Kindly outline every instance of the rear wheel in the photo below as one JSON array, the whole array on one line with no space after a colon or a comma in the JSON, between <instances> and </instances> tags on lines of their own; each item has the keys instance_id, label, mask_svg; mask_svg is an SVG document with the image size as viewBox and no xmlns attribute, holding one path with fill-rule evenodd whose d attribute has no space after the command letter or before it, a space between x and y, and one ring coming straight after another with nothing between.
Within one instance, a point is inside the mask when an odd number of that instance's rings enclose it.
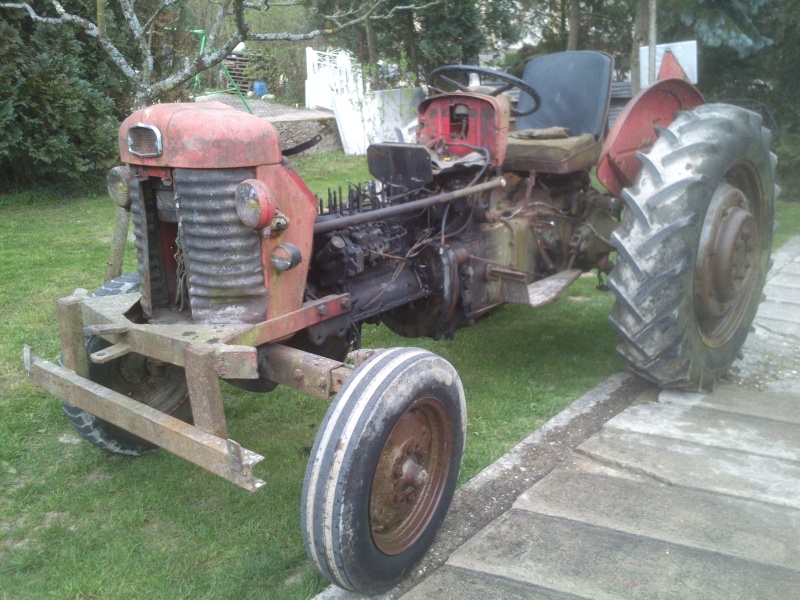
<instances>
[{"instance_id":1,"label":"rear wheel","mask_svg":"<svg viewBox=\"0 0 800 600\"><path fill-rule=\"evenodd\" d=\"M705 105L679 115L667 129L662 129L651 151L639 157L643 166L634 186L622 191L627 207L623 225L612 238L619 255L608 282L617 297L610 321L621 337L618 349L634 371L663 387L697 390L711 388L718 377L725 374L743 346L760 300L768 268L774 217L774 201L779 191L773 180L776 160L769 150L771 135L761 124L760 115L729 105Z\"/></svg>"},{"instance_id":2,"label":"rear wheel","mask_svg":"<svg viewBox=\"0 0 800 600\"><path fill-rule=\"evenodd\" d=\"M385 592L415 565L429 547L452 501L463 452L466 423L466 410L463 389L455 369L444 359L424 350L413 348L390 349L375 355L356 369L334 400L319 431L304 480L302 521L304 540L309 557L320 572L341 587L366 594Z\"/></svg>"},{"instance_id":3,"label":"rear wheel","mask_svg":"<svg viewBox=\"0 0 800 600\"><path fill-rule=\"evenodd\" d=\"M191 409L185 375L183 368L151 359L139 354L131 353L105 364L89 363L89 379L106 387L184 421L191 421ZM63 402L63 411L79 434L92 444L110 453L137 456L158 447L73 405ZM105 283L93 296L107 296L134 292L138 290L138 274L129 274ZM86 336L87 353L91 354L107 347L111 344L98 336Z\"/></svg>"}]
</instances>

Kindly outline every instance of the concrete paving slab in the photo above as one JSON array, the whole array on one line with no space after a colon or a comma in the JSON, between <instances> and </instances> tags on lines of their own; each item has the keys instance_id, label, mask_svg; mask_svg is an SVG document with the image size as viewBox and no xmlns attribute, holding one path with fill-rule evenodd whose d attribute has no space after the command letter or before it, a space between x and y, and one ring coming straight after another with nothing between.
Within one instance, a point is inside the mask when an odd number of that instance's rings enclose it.
<instances>
[{"instance_id":1,"label":"concrete paving slab","mask_svg":"<svg viewBox=\"0 0 800 600\"><path fill-rule=\"evenodd\" d=\"M429 600L433 598L467 600L485 600L491 598L507 600L583 600L581 597L543 589L509 579L469 570L446 566L438 571L435 576L427 579L402 598L406 600Z\"/></svg>"},{"instance_id":2,"label":"concrete paving slab","mask_svg":"<svg viewBox=\"0 0 800 600\"><path fill-rule=\"evenodd\" d=\"M777 272L768 282L769 286L775 285L784 288L795 290L800 290L800 278L787 273Z\"/></svg>"},{"instance_id":3,"label":"concrete paving slab","mask_svg":"<svg viewBox=\"0 0 800 600\"><path fill-rule=\"evenodd\" d=\"M800 572L800 511L701 491L655 483L648 483L604 475L558 469L542 480L518 498L514 508L577 521L671 543L786 568Z\"/></svg>"},{"instance_id":4,"label":"concrete paving slab","mask_svg":"<svg viewBox=\"0 0 800 600\"><path fill-rule=\"evenodd\" d=\"M785 265L781 270L782 272L792 274L800 277L800 263L796 260L792 260Z\"/></svg>"},{"instance_id":5,"label":"concrete paving slab","mask_svg":"<svg viewBox=\"0 0 800 600\"><path fill-rule=\"evenodd\" d=\"M753 455L735 450L715 448L680 440L607 428L580 445L579 451L596 460L643 473L659 481L793 508L800 509L800 463L774 458Z\"/></svg>"},{"instance_id":6,"label":"concrete paving slab","mask_svg":"<svg viewBox=\"0 0 800 600\"><path fill-rule=\"evenodd\" d=\"M762 319L766 319L786 322L788 324L796 325L800 324L800 310L796 305L779 303L768 301L764 301L759 306L757 313L757 318Z\"/></svg>"},{"instance_id":7,"label":"concrete paving slab","mask_svg":"<svg viewBox=\"0 0 800 600\"><path fill-rule=\"evenodd\" d=\"M763 327L771 333L783 337L790 337L800 341L800 322L792 322L780 317L775 319L774 315L777 313L772 312L772 316L766 313L759 313L756 322L757 326Z\"/></svg>"},{"instance_id":8,"label":"concrete paving slab","mask_svg":"<svg viewBox=\"0 0 800 600\"><path fill-rule=\"evenodd\" d=\"M450 566L482 572L565 593L596 599L681 599L785 599L800 597L800 577L796 571L769 566L684 547L572 521L513 509L467 543L450 558Z\"/></svg>"},{"instance_id":9,"label":"concrete paving slab","mask_svg":"<svg viewBox=\"0 0 800 600\"><path fill-rule=\"evenodd\" d=\"M605 428L623 430L687 441L711 447L736 450L759 456L771 457L800 462L800 425L781 421L733 413L718 409L695 406L687 403L675 404L658 402L631 407L606 423Z\"/></svg>"},{"instance_id":10,"label":"concrete paving slab","mask_svg":"<svg viewBox=\"0 0 800 600\"><path fill-rule=\"evenodd\" d=\"M713 394L696 394L670 390L661 392L658 398L660 404L678 404L710 408L767 419L771 419L800 425L800 395L768 391L755 393L751 390L731 385L718 386Z\"/></svg>"},{"instance_id":11,"label":"concrete paving slab","mask_svg":"<svg viewBox=\"0 0 800 600\"><path fill-rule=\"evenodd\" d=\"M795 306L800 306L800 287L793 287L771 284L764 290L769 301L789 304Z\"/></svg>"},{"instance_id":12,"label":"concrete paving slab","mask_svg":"<svg viewBox=\"0 0 800 600\"><path fill-rule=\"evenodd\" d=\"M783 270L789 263L800 259L800 236L792 238L779 249L773 252L772 256L773 266L767 276L768 281Z\"/></svg>"}]
</instances>

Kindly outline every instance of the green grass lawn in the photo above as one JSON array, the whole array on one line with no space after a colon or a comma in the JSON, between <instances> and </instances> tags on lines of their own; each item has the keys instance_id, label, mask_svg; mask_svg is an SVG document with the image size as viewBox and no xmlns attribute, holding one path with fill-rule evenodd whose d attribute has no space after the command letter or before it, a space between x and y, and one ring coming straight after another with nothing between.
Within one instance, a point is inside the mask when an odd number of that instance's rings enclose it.
<instances>
[{"instance_id":1,"label":"green grass lawn","mask_svg":"<svg viewBox=\"0 0 800 600\"><path fill-rule=\"evenodd\" d=\"M224 387L230 437L267 458L254 470L268 485L253 495L163 451L135 459L107 455L78 438L60 411L60 402L26 383L21 363L22 345L31 344L39 355L54 361L59 351L54 301L80 287L92 290L101 284L116 207L103 195L68 198L21 194L0 199L0 393L0 598L306 598L328 585L307 563L301 537L299 508L305 462L328 403L281 387L266 396ZM454 342L402 339L379 327L365 327L364 347L419 345L442 355L458 369L468 397L468 438L461 481L466 481L587 390L624 365L614 352L615 338L606 320L614 298L595 289L595 277L582 277L561 300L537 310L523 306L507 306L457 334ZM317 193L331 183L368 178L363 159L324 155L298 161L298 169ZM780 203L777 211L783 223L778 242L800 232L800 203ZM126 256L126 272L134 269L132 247Z\"/></svg>"}]
</instances>

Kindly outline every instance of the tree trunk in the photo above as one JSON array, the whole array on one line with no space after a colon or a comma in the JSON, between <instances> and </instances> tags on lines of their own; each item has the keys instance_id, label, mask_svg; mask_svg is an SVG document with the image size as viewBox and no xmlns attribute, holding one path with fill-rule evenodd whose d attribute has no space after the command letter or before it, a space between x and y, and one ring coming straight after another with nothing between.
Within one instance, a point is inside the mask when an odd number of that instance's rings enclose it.
<instances>
[{"instance_id":1,"label":"tree trunk","mask_svg":"<svg viewBox=\"0 0 800 600\"><path fill-rule=\"evenodd\" d=\"M580 29L580 11L579 0L569 0L568 32L567 49L569 51L573 51L578 49L578 44Z\"/></svg>"},{"instance_id":2,"label":"tree trunk","mask_svg":"<svg viewBox=\"0 0 800 600\"><path fill-rule=\"evenodd\" d=\"M414 86L421 86L419 64L416 51L416 47L417 43L415 30L414 15L412 12L408 12L407 21L407 26L406 45L409 62L409 67L413 75Z\"/></svg>"},{"instance_id":3,"label":"tree trunk","mask_svg":"<svg viewBox=\"0 0 800 600\"><path fill-rule=\"evenodd\" d=\"M649 35L649 0L638 0L633 31L633 40L630 60L631 66L631 90L634 95L641 89L639 51L640 47L646 45Z\"/></svg>"},{"instance_id":4,"label":"tree trunk","mask_svg":"<svg viewBox=\"0 0 800 600\"><path fill-rule=\"evenodd\" d=\"M371 87L372 91L379 89L380 83L379 74L378 57L376 45L376 41L374 29L371 22L368 18L365 23L366 31L367 43L369 62L369 75L371 83Z\"/></svg>"}]
</instances>

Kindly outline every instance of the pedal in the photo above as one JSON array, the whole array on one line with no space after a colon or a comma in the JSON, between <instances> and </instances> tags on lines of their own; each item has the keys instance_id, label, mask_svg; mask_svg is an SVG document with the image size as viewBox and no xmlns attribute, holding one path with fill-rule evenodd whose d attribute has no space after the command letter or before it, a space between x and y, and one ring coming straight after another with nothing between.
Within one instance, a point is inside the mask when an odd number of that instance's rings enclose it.
<instances>
[{"instance_id":1,"label":"pedal","mask_svg":"<svg viewBox=\"0 0 800 600\"><path fill-rule=\"evenodd\" d=\"M534 307L542 306L551 302L558 298L570 285L580 277L582 271L578 269L569 269L533 283L527 286L528 294L529 304Z\"/></svg>"}]
</instances>

